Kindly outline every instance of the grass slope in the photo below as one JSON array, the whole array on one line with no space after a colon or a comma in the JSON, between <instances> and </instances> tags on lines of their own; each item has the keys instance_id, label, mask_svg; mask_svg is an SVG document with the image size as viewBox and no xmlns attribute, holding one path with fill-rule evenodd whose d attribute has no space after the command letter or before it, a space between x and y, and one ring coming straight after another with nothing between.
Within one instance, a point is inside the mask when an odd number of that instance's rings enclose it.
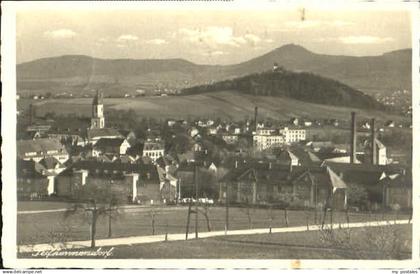
<instances>
[{"instance_id":1,"label":"grass slope","mask_svg":"<svg viewBox=\"0 0 420 274\"><path fill-rule=\"evenodd\" d=\"M358 118L366 118L375 117L379 120L386 120L391 119L397 121L401 121L405 118L379 111L366 110L344 107L331 106L309 103L296 100L289 98L265 96L256 96L230 91L222 91L196 95L182 96L154 97L147 97L132 99L105 99L105 112L107 109L124 110L133 109L139 117L169 118L212 117L230 118L236 120L244 119L245 117L252 118L255 105L259 107L259 118L271 118L277 120L283 120L292 117L331 118L343 120L348 120L351 111L358 111ZM53 112L63 114L76 114L90 117L92 99L54 99L36 102L36 114L41 116L48 112Z\"/></svg>"}]
</instances>

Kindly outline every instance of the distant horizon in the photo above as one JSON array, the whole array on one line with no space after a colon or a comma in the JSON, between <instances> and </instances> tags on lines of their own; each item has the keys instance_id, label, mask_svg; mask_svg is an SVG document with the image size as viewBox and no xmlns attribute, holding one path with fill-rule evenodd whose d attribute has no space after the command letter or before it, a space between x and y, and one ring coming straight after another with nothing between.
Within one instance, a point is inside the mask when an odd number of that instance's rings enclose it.
<instances>
[{"instance_id":1,"label":"distant horizon","mask_svg":"<svg viewBox=\"0 0 420 274\"><path fill-rule=\"evenodd\" d=\"M301 47L310 52L314 54L320 55L337 56L360 57L370 57L381 56L389 53L407 50L412 50L412 47L401 48L393 50L386 51L375 55L356 55L336 54L332 54L316 52L298 44L292 43L287 43L256 56L252 57L249 59L243 60L235 63L227 64L198 63L188 59L179 57L167 58L130 58L124 57L120 58L116 57L115 58L99 57L93 55L81 54L66 54L50 56L42 57L31 60L21 62L15 64L18 65L33 62L44 59L48 59L64 57L69 56L81 56L90 58L94 59L109 60L169 60L181 60L197 65L220 66L227 66L234 65L246 62L282 48L283 47L293 45L291 46Z\"/></svg>"},{"instance_id":2,"label":"distant horizon","mask_svg":"<svg viewBox=\"0 0 420 274\"><path fill-rule=\"evenodd\" d=\"M112 11L94 10L64 10L59 8L50 10L30 10L18 11L16 19L16 63L22 63L51 56L74 55L84 55L107 59L184 59L196 64L223 65L237 64L264 54L282 45L293 43L320 54L352 56L376 56L390 51L412 47L411 30L411 13L406 10L334 10L334 12L314 9L272 10L197 10L193 12L186 10L116 10Z\"/></svg>"}]
</instances>

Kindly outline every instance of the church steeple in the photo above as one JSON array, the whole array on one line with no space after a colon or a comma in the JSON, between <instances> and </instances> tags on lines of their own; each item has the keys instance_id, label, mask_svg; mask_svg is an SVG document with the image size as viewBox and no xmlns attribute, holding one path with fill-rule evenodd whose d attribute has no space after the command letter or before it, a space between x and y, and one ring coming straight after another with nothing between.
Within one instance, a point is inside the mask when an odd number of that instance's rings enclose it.
<instances>
[{"instance_id":1,"label":"church steeple","mask_svg":"<svg viewBox=\"0 0 420 274\"><path fill-rule=\"evenodd\" d=\"M91 128L104 128L105 126L105 122L104 115L103 110L104 112L103 101L103 95L101 92L97 91L92 104L92 113L91 124Z\"/></svg>"}]
</instances>

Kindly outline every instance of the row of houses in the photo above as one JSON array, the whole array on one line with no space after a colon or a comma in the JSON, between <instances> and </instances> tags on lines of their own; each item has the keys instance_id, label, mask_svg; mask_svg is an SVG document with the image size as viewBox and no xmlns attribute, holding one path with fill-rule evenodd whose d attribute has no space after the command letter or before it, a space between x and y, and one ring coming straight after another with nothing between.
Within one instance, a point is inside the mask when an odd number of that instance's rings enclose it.
<instances>
[{"instance_id":1,"label":"row of houses","mask_svg":"<svg viewBox=\"0 0 420 274\"><path fill-rule=\"evenodd\" d=\"M78 190L84 186L95 186L99 188L108 188L115 195L121 198L121 201L125 203L137 203L150 204L175 201L177 192L177 180L158 166L152 164L130 163L113 163L101 162L92 160L88 161L81 161L65 166L61 165L59 170L56 165L52 167L51 172L44 172L43 161L37 163L31 160L17 160L17 193L19 199L43 199L53 195L65 199L77 199Z\"/></svg>"},{"instance_id":2,"label":"row of houses","mask_svg":"<svg viewBox=\"0 0 420 274\"><path fill-rule=\"evenodd\" d=\"M360 187L366 190L367 196L366 207L370 209L389 208L412 208L412 180L410 172L401 167L392 166L381 166L340 163L328 163L324 162L320 165L299 165L295 163L286 165L282 162L260 162L246 161L236 165L220 182L219 200L225 203L227 199L232 203L272 204L283 203L298 207L314 207L327 205L337 209L343 209L348 207L348 197L355 194L351 193L353 187Z\"/></svg>"}]
</instances>

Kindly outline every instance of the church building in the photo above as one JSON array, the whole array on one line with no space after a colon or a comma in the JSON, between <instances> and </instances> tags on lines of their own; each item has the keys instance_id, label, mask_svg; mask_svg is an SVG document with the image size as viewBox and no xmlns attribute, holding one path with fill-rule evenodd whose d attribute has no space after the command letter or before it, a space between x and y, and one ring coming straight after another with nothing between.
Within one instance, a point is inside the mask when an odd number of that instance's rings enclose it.
<instances>
[{"instance_id":1,"label":"church building","mask_svg":"<svg viewBox=\"0 0 420 274\"><path fill-rule=\"evenodd\" d=\"M91 128L94 129L101 129L105 127L104 109L103 102L103 95L101 92L97 91L96 95L94 98L92 105L92 109Z\"/></svg>"}]
</instances>

